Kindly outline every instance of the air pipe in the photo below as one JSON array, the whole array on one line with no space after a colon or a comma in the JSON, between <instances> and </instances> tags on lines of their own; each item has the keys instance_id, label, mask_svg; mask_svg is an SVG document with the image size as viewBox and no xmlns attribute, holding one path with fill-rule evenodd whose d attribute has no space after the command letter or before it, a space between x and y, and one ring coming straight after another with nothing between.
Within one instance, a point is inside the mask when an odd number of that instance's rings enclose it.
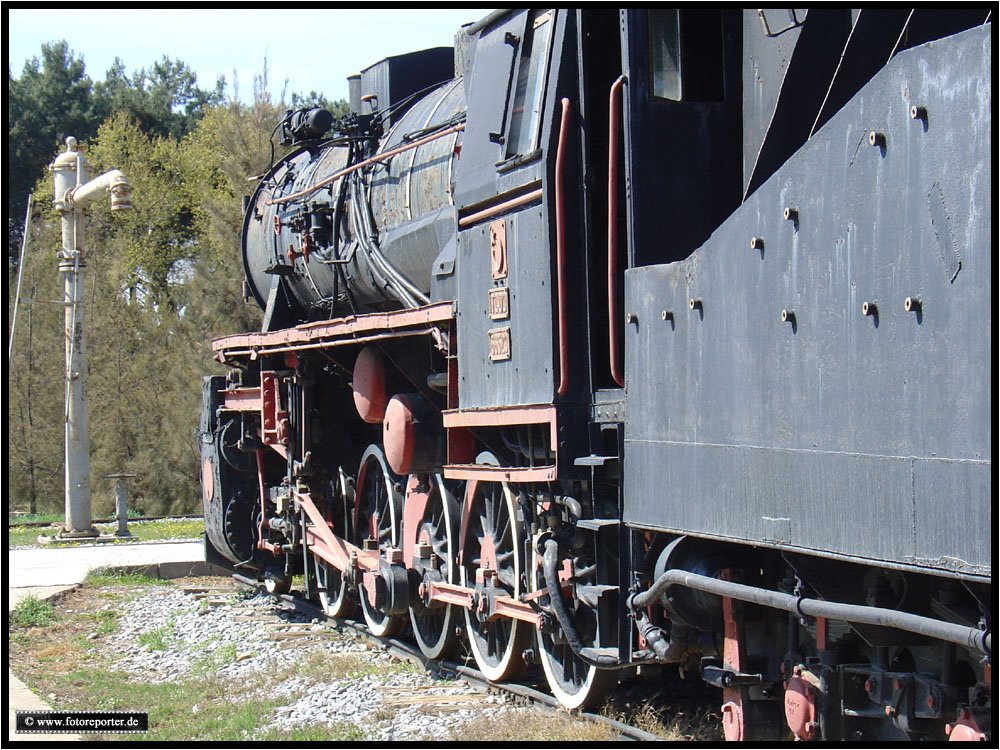
<instances>
[{"instance_id":1,"label":"air pipe","mask_svg":"<svg viewBox=\"0 0 1000 750\"><path fill-rule=\"evenodd\" d=\"M799 597L753 586L731 582L678 569L671 569L660 575L648 590L631 596L628 601L628 608L635 611L658 603L671 586L679 585L713 594L790 612L798 615L893 628L960 645L974 651L991 655L992 639L990 632L897 610L861 605L856 605Z\"/></svg>"},{"instance_id":2,"label":"air pipe","mask_svg":"<svg viewBox=\"0 0 1000 750\"><path fill-rule=\"evenodd\" d=\"M550 606L572 651L584 662L599 669L616 669L622 666L620 660L613 656L599 653L595 649L586 647L581 642L563 597L558 576L558 540L549 537L544 543L542 563L544 580L549 594Z\"/></svg>"}]
</instances>

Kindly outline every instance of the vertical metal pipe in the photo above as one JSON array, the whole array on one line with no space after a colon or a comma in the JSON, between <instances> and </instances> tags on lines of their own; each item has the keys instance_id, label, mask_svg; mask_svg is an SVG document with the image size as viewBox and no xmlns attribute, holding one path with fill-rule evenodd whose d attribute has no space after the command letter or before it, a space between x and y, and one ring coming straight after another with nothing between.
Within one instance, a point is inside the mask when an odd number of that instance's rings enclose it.
<instances>
[{"instance_id":1,"label":"vertical metal pipe","mask_svg":"<svg viewBox=\"0 0 1000 750\"><path fill-rule=\"evenodd\" d=\"M118 527L115 536L120 537L127 537L131 536L127 524L127 492L124 477L118 477L115 484L116 502L116 516Z\"/></svg>"},{"instance_id":2,"label":"vertical metal pipe","mask_svg":"<svg viewBox=\"0 0 1000 750\"><path fill-rule=\"evenodd\" d=\"M617 246L618 224L618 191L619 171L618 148L622 115L622 90L627 80L621 75L612 85L609 98L609 139L608 162L608 277L607 281L608 289L609 361L613 379L619 386L624 387L624 376L619 365L620 347L619 337L621 329L620 316L618 310L618 250Z\"/></svg>"},{"instance_id":3,"label":"vertical metal pipe","mask_svg":"<svg viewBox=\"0 0 1000 750\"><path fill-rule=\"evenodd\" d=\"M98 536L92 524L90 488L89 427L86 393L86 360L83 309L84 263L82 259L83 241L83 212L77 209L64 211L62 217L63 251L58 267L64 275L66 378L65 440L65 519L64 536Z\"/></svg>"},{"instance_id":4,"label":"vertical metal pipe","mask_svg":"<svg viewBox=\"0 0 1000 750\"><path fill-rule=\"evenodd\" d=\"M8 355L8 369L10 369L12 362L14 339L18 309L20 305L20 292L22 283L25 259L30 230L30 222L33 203L33 196L29 193L28 197L21 249L20 257L18 265L18 276L16 285L14 309L12 313L9 338Z\"/></svg>"},{"instance_id":5,"label":"vertical metal pipe","mask_svg":"<svg viewBox=\"0 0 1000 750\"><path fill-rule=\"evenodd\" d=\"M555 169L556 237L557 253L558 309L558 340L560 376L557 394L562 397L568 392L570 379L569 366L569 359L567 294L565 273L566 259L564 202L564 188L563 184L568 134L572 107L569 98L563 98L561 102L562 108Z\"/></svg>"}]
</instances>

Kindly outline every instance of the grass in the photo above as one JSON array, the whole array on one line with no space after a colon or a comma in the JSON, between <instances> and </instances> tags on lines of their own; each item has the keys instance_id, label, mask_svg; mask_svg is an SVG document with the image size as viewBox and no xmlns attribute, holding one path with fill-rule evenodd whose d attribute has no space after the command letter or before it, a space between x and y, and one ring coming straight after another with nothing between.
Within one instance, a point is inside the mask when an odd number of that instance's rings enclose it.
<instances>
[{"instance_id":1,"label":"grass","mask_svg":"<svg viewBox=\"0 0 1000 750\"><path fill-rule=\"evenodd\" d=\"M575 742L587 741L608 742L617 739L614 730L607 726L583 721L564 714L553 714L539 710L531 710L520 713L515 721L500 721L487 710L479 717L454 728L445 740L466 743L487 742L491 744L517 744L536 741Z\"/></svg>"},{"instance_id":2,"label":"grass","mask_svg":"<svg viewBox=\"0 0 1000 750\"><path fill-rule=\"evenodd\" d=\"M21 628L38 627L44 627L51 623L55 616L53 606L49 603L30 596L21 601L10 613L10 621L13 626Z\"/></svg>"},{"instance_id":3,"label":"grass","mask_svg":"<svg viewBox=\"0 0 1000 750\"><path fill-rule=\"evenodd\" d=\"M124 572L102 568L91 571L85 578L85 584L93 588L113 587L117 586L134 587L153 585L171 585L170 581L147 576L140 573Z\"/></svg>"},{"instance_id":4,"label":"grass","mask_svg":"<svg viewBox=\"0 0 1000 750\"><path fill-rule=\"evenodd\" d=\"M21 514L8 514L8 525L27 523L39 523L44 522L52 524L58 523L64 521L64 515L60 513L45 514L33 513L25 513Z\"/></svg>"},{"instance_id":5,"label":"grass","mask_svg":"<svg viewBox=\"0 0 1000 750\"><path fill-rule=\"evenodd\" d=\"M192 672L197 675L207 675L213 673L223 666L235 662L237 654L237 650L235 644L228 644L220 647L216 647L201 654L192 664Z\"/></svg>"},{"instance_id":6,"label":"grass","mask_svg":"<svg viewBox=\"0 0 1000 750\"><path fill-rule=\"evenodd\" d=\"M181 519L173 520L163 520L132 522L128 527L132 537L113 541L112 544L127 544L139 541L156 541L168 539L200 539L204 531L204 521L200 519ZM38 536L53 536L59 532L64 519L58 515L48 527L8 527L8 547L37 546ZM101 534L112 535L117 529L117 523L94 525ZM62 543L55 542L48 546L66 546ZM42 516L37 520L49 520L49 516ZM24 517L18 517L17 522L24 522Z\"/></svg>"},{"instance_id":7,"label":"grass","mask_svg":"<svg viewBox=\"0 0 1000 750\"><path fill-rule=\"evenodd\" d=\"M146 632L139 634L137 638L140 645L151 651L165 651L169 646L175 630L175 623L172 621L167 624Z\"/></svg>"}]
</instances>

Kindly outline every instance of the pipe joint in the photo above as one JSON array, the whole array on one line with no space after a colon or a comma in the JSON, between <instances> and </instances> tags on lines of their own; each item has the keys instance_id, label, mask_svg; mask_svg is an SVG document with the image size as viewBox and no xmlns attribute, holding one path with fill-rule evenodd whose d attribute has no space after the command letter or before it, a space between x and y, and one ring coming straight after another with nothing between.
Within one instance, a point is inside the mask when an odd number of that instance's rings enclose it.
<instances>
[{"instance_id":1,"label":"pipe joint","mask_svg":"<svg viewBox=\"0 0 1000 750\"><path fill-rule=\"evenodd\" d=\"M65 193L64 202L67 209L79 208L84 209L91 203L105 193L110 193L111 199L111 207L112 211L126 210L132 208L131 199L132 189L125 176L120 170L112 170L84 184L75 187Z\"/></svg>"}]
</instances>

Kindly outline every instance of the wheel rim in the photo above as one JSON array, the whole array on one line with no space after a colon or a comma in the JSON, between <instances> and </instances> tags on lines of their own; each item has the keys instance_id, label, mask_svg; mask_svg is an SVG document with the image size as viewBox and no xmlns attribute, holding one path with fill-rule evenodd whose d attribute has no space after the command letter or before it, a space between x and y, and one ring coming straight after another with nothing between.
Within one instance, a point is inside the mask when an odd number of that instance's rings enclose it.
<instances>
[{"instance_id":1,"label":"wheel rim","mask_svg":"<svg viewBox=\"0 0 1000 750\"><path fill-rule=\"evenodd\" d=\"M416 543L428 543L432 548L431 568L439 572L441 580L448 583L458 583L458 574L455 556L459 507L452 493L448 490L439 474L430 479L431 486L424 513L419 523ZM420 600L410 608L409 613L414 636L422 653L429 659L447 659L454 655L460 643L460 637L456 630L460 619L456 608L449 604L428 608Z\"/></svg>"},{"instance_id":2,"label":"wheel rim","mask_svg":"<svg viewBox=\"0 0 1000 750\"><path fill-rule=\"evenodd\" d=\"M486 563L497 571L500 586L511 596L518 597L522 592L522 560L521 543L523 539L512 492L505 483L480 481L468 483L466 503L470 504L460 569L462 586L475 586L476 571ZM464 609L466 628L471 649L479 669L487 679L495 682L514 679L524 673L523 651L530 637L530 629L525 623L507 618L498 618L491 622L482 620L473 609ZM480 456L479 463L497 462L492 457Z\"/></svg>"},{"instance_id":3,"label":"wheel rim","mask_svg":"<svg viewBox=\"0 0 1000 750\"><path fill-rule=\"evenodd\" d=\"M617 683L618 675L616 670L603 670L587 664L574 653L567 641L552 634L536 631L539 656L546 680L554 697L567 709L583 709L593 707L601 703ZM596 623L597 613L591 608L578 600L566 602L579 637L585 646L593 646L596 638ZM541 556L533 544L532 565L532 588L536 591L546 587L541 563ZM543 596L540 602L548 606L549 596ZM594 566L584 565L585 570ZM589 583L585 580L578 583Z\"/></svg>"},{"instance_id":4,"label":"wheel rim","mask_svg":"<svg viewBox=\"0 0 1000 750\"><path fill-rule=\"evenodd\" d=\"M354 612L356 603L348 588L346 578L339 570L317 555L313 554L314 566L319 601L326 615L330 617L342 618L350 616ZM349 537L348 532L351 528L351 515L353 495L346 475L341 468L338 479L333 482L331 499L325 516L334 534L344 538Z\"/></svg>"},{"instance_id":5,"label":"wheel rim","mask_svg":"<svg viewBox=\"0 0 1000 750\"><path fill-rule=\"evenodd\" d=\"M372 444L362 458L358 474L355 526L356 543L360 546L366 538L376 538L381 557L389 547L398 548L399 522L402 501L397 486L399 479L389 468L380 447ZM378 637L390 637L398 634L405 625L405 618L400 615L391 615L370 603L367 591L360 591L359 598L364 618L371 632Z\"/></svg>"}]
</instances>

